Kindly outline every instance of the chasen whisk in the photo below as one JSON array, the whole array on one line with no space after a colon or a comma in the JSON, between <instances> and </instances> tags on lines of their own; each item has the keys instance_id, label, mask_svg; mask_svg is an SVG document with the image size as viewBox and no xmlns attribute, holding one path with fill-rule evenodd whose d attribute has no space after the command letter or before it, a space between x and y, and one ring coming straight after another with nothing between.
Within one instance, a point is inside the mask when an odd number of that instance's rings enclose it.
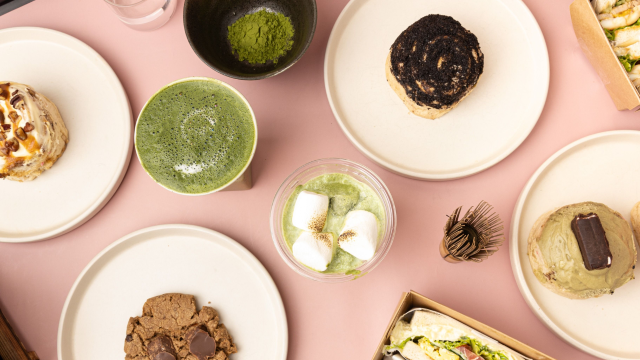
<instances>
[{"instance_id":1,"label":"chasen whisk","mask_svg":"<svg viewBox=\"0 0 640 360\"><path fill-rule=\"evenodd\" d=\"M449 218L444 228L444 237L440 245L440 254L447 262L456 263L463 261L481 262L497 251L504 240L503 224L498 214L494 212L492 214L493 207L484 201L481 201L475 208L471 207L461 220L460 215L462 207L457 208Z\"/></svg>"}]
</instances>

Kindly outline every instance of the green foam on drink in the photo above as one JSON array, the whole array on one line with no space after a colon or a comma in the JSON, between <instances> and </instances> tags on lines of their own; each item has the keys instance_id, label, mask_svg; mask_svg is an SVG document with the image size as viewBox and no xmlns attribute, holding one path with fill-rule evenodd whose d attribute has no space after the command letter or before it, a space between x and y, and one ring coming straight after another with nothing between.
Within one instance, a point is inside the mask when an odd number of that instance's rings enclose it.
<instances>
[{"instance_id":1,"label":"green foam on drink","mask_svg":"<svg viewBox=\"0 0 640 360\"><path fill-rule=\"evenodd\" d=\"M217 189L227 184L240 174L251 157L256 139L255 129L251 110L242 98L231 89L215 81L194 79L173 84L165 88L152 97L140 115L136 129L136 149L142 165L154 180L167 188L180 193L195 194L206 193Z\"/></svg>"}]
</instances>

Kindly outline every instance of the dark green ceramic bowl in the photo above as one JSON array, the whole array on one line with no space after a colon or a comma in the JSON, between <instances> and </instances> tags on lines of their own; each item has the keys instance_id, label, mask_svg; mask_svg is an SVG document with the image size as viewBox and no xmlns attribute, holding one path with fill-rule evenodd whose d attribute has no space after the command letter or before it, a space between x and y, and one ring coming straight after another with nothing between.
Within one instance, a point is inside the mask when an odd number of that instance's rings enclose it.
<instances>
[{"instance_id":1,"label":"dark green ceramic bowl","mask_svg":"<svg viewBox=\"0 0 640 360\"><path fill-rule=\"evenodd\" d=\"M262 79L276 75L284 71L293 65L302 57L312 40L316 25L317 11L315 0L185 0L184 9L184 24L186 35L192 48L202 61L221 74L237 79L248 80ZM256 12L262 9L277 12L289 17L294 27L293 47L275 63L269 62L262 64L251 64L246 61L241 61L233 54L228 38L228 27L244 15Z\"/></svg>"}]
</instances>

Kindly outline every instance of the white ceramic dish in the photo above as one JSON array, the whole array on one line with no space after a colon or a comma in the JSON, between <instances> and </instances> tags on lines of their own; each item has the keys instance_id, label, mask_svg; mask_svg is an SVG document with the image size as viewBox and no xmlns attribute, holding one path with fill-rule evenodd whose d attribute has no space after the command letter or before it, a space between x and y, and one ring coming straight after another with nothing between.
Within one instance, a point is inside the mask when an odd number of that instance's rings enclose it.
<instances>
[{"instance_id":1,"label":"white ceramic dish","mask_svg":"<svg viewBox=\"0 0 640 360\"><path fill-rule=\"evenodd\" d=\"M0 220L0 242L26 242L46 239L61 235L81 225L97 213L110 199L122 181L130 160L132 148L132 115L126 95L116 75L103 58L87 45L68 35L53 30L38 28L11 28L0 31L0 53L12 55L0 57L0 81L13 81L30 85L53 101L57 106L69 131L70 142L65 152L52 168L33 181L21 183L7 180L0 182L4 202L12 204L12 211L4 212Z\"/></svg>"},{"instance_id":2,"label":"white ceramic dish","mask_svg":"<svg viewBox=\"0 0 640 360\"><path fill-rule=\"evenodd\" d=\"M286 360L288 337L285 311L278 291L270 276L260 262L240 244L217 232L200 227L185 225L162 225L141 230L128 235L110 245L94 258L82 272L72 287L63 309L59 326L57 347L59 360L105 360L124 359L123 347L128 317L141 315L143 304L148 298L165 293L176 292L195 295L198 309L205 305L213 307L219 311L222 322L226 325L238 346L239 352L231 356L235 360L264 359Z\"/></svg>"},{"instance_id":3,"label":"white ceramic dish","mask_svg":"<svg viewBox=\"0 0 640 360\"><path fill-rule=\"evenodd\" d=\"M522 143L536 124L545 102L549 83L549 61L545 42L537 22L521 0L468 0L446 1L402 0L351 0L342 12L335 24L328 42L325 59L325 87L335 117L350 141L364 154L380 165L400 175L427 180L444 180L468 176L486 169L504 159ZM411 114L387 83L385 76L385 61L390 47L400 33L417 20L429 14L450 15L476 35L485 57L485 68L476 88L458 107L439 119L430 121Z\"/></svg>"},{"instance_id":4,"label":"white ceramic dish","mask_svg":"<svg viewBox=\"0 0 640 360\"><path fill-rule=\"evenodd\" d=\"M564 205L586 201L601 202L619 212L629 221L632 206L640 200L640 131L613 131L593 135L574 142L552 156L537 170L525 187L516 205L511 226L510 252L513 271L521 293L530 307L544 323L566 341L584 351L605 359L640 359L640 350L636 344L639 333L640 313L637 306L640 295L640 280L633 280L616 290L614 294L588 300L570 300L555 294L543 287L533 275L527 253L527 241L529 233L536 219L545 212Z\"/></svg>"}]
</instances>

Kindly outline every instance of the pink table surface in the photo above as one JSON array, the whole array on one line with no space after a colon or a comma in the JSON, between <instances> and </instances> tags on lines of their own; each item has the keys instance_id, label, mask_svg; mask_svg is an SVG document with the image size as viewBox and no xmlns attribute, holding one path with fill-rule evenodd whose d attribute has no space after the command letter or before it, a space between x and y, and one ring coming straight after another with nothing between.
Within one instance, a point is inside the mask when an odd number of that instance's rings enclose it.
<instances>
[{"instance_id":1,"label":"pink table surface","mask_svg":"<svg viewBox=\"0 0 640 360\"><path fill-rule=\"evenodd\" d=\"M343 359L370 359L403 292L412 289L494 327L558 359L594 359L567 344L544 326L524 302L512 274L507 241L500 251L482 264L448 264L439 258L438 247L447 214L459 205L473 206L483 199L494 205L508 228L519 192L536 169L554 152L575 140L597 132L621 129L640 129L637 113L616 111L599 78L579 48L570 23L569 1L525 1L539 22L547 42L552 69L548 101L536 127L521 147L499 164L479 174L458 181L424 182L400 177L377 166L356 150L339 128L328 104L323 81L324 54L330 31L347 0L318 0L318 25L313 42L303 58L289 70L273 78L252 82L229 79L206 67L191 50L183 30L181 2L169 23L155 32L137 32L122 25L101 0L38 0L0 18L0 28L35 26L58 30L79 38L100 53L113 68L126 88L135 116L154 91L176 79L191 76L208 76L226 81L245 95L256 113L259 129L259 140L253 167L254 187L249 191L219 193L195 198L176 195L155 184L134 157L119 191L97 216L73 232L51 240L25 244L0 244L0 305L27 347L36 351L43 360L55 359L58 321L67 293L83 268L102 249L124 235L149 226L172 223L194 224L217 230L237 240L259 258L275 280L285 304L289 327L289 359L319 360L329 357ZM372 273L357 281L335 285L318 283L297 275L282 261L273 244L268 221L272 198L283 179L299 166L313 159L339 156L365 164L379 174L394 195L399 220L394 245L384 261Z\"/></svg>"}]
</instances>

